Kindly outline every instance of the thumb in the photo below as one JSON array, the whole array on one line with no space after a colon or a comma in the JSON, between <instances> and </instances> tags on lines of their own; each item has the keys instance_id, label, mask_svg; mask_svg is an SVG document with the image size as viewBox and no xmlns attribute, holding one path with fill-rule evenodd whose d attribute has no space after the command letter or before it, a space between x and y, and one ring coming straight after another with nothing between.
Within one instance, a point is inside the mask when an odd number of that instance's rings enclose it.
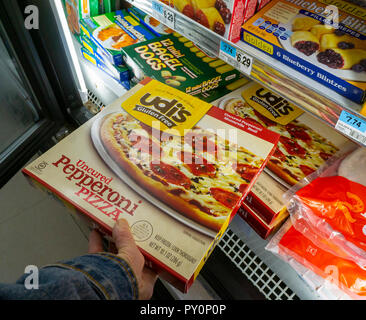
<instances>
[{"instance_id":1,"label":"thumb","mask_svg":"<svg viewBox=\"0 0 366 320\"><path fill-rule=\"evenodd\" d=\"M119 219L116 223L113 229L112 236L116 247L118 252L118 255L125 259L130 264L133 269L137 268L137 270L143 269L144 263L144 258L138 248L129 227L128 222L124 219Z\"/></svg>"}]
</instances>

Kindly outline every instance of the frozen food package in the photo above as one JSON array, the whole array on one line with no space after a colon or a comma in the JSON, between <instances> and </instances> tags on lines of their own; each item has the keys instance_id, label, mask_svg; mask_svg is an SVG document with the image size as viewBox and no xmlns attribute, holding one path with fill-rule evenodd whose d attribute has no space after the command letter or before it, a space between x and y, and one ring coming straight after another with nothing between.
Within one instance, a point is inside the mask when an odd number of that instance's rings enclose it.
<instances>
[{"instance_id":1,"label":"frozen food package","mask_svg":"<svg viewBox=\"0 0 366 320\"><path fill-rule=\"evenodd\" d=\"M302 233L295 229L289 219L271 239L265 248L288 263L320 298L336 300L362 299L366 299L366 270L362 268L354 262L340 257L331 253L327 250L318 246ZM323 239L323 246L332 245L328 240Z\"/></svg>"},{"instance_id":2,"label":"frozen food package","mask_svg":"<svg viewBox=\"0 0 366 320\"><path fill-rule=\"evenodd\" d=\"M137 245L146 258L146 263L162 277L184 292L190 287L236 213L246 195L265 165L279 140L279 135L264 128L252 126L244 120L154 79L145 79L30 164L23 171L34 184L53 193L75 212L89 218L91 223L110 236L115 222L121 218L127 219ZM251 175L242 175L241 169L244 165L251 168Z\"/></svg>"},{"instance_id":3,"label":"frozen food package","mask_svg":"<svg viewBox=\"0 0 366 320\"><path fill-rule=\"evenodd\" d=\"M336 1L273 0L244 23L241 38L244 42L308 77L318 82L343 96L358 103L362 103L366 96L366 27L365 23L366 9L342 0Z\"/></svg>"},{"instance_id":4,"label":"frozen food package","mask_svg":"<svg viewBox=\"0 0 366 320\"><path fill-rule=\"evenodd\" d=\"M361 172L364 168L365 163L361 161L355 162L354 158L359 159L359 148L351 153L335 158L316 173L309 177L307 181L300 187L295 188L289 191L285 196L289 202L288 209L291 215L291 219L295 228L319 246L340 257L353 261L362 268L366 268L366 186L357 182L348 179L340 174L341 173L348 175L348 170ZM324 248L323 243L324 239L329 242Z\"/></svg>"}]
</instances>

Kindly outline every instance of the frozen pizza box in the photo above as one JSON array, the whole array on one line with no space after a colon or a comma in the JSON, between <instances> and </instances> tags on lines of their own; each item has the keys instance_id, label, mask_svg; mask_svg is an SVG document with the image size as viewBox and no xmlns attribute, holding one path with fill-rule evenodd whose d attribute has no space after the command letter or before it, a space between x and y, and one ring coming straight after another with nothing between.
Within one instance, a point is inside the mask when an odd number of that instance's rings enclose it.
<instances>
[{"instance_id":1,"label":"frozen pizza box","mask_svg":"<svg viewBox=\"0 0 366 320\"><path fill-rule=\"evenodd\" d=\"M256 6L257 0L173 0L173 4L175 9L213 31L234 43L240 41L240 31L244 18L244 14L252 11L254 13Z\"/></svg>"},{"instance_id":2,"label":"frozen pizza box","mask_svg":"<svg viewBox=\"0 0 366 320\"><path fill-rule=\"evenodd\" d=\"M103 14L98 16L86 18L80 21L80 27L86 37L97 46L102 56L111 63L118 66L123 64L121 49L124 47L140 42L155 38L156 36L146 29L142 24L137 21L125 10L116 10L118 11Z\"/></svg>"},{"instance_id":3,"label":"frozen pizza box","mask_svg":"<svg viewBox=\"0 0 366 320\"><path fill-rule=\"evenodd\" d=\"M273 224L269 225L264 222L259 215L256 214L247 204L243 204L238 210L238 214L242 219L248 223L248 224L261 238L266 239L271 235L274 234L288 217L288 214L284 213L276 220Z\"/></svg>"},{"instance_id":4,"label":"frozen pizza box","mask_svg":"<svg viewBox=\"0 0 366 320\"><path fill-rule=\"evenodd\" d=\"M262 172L248 194L243 203L252 210L265 224L270 225L274 225L277 221L282 219L284 215L288 216L288 213L285 202L283 198L284 193L288 191L284 186L272 177L266 172Z\"/></svg>"},{"instance_id":5,"label":"frozen pizza box","mask_svg":"<svg viewBox=\"0 0 366 320\"><path fill-rule=\"evenodd\" d=\"M249 122L266 128L281 135L278 146L268 162L265 171L287 188L290 188L308 175L314 172L330 158L342 149L355 144L318 119L306 113L282 97L268 89L253 81L249 81L246 85L213 102L214 105L245 119Z\"/></svg>"},{"instance_id":6,"label":"frozen pizza box","mask_svg":"<svg viewBox=\"0 0 366 320\"><path fill-rule=\"evenodd\" d=\"M362 103L365 99L366 81L366 26L365 21L366 9L341 0L337 1L325 0L314 1L296 0L273 0L243 25L242 32L242 40L285 64L290 67L328 87L338 93L358 103Z\"/></svg>"},{"instance_id":7,"label":"frozen pizza box","mask_svg":"<svg viewBox=\"0 0 366 320\"><path fill-rule=\"evenodd\" d=\"M146 258L148 265L182 291L187 291L236 212L275 148L279 138L278 134L274 133L153 79L146 79L128 92L26 167L23 172L38 185L42 185L76 211L80 212L109 235L116 221L122 217L128 221L137 244ZM244 168L250 169L249 175Z\"/></svg>"},{"instance_id":8,"label":"frozen pizza box","mask_svg":"<svg viewBox=\"0 0 366 320\"><path fill-rule=\"evenodd\" d=\"M132 73L137 79L141 80L147 77L152 78L176 88L184 92L198 97L208 102L213 101L211 97L214 92L225 94L230 91L225 91L225 87L239 80L243 77L240 72L220 59L210 56L186 38L177 33L173 33L162 37L132 45L122 49L126 65L130 68ZM242 81L247 82L244 78Z\"/></svg>"}]
</instances>

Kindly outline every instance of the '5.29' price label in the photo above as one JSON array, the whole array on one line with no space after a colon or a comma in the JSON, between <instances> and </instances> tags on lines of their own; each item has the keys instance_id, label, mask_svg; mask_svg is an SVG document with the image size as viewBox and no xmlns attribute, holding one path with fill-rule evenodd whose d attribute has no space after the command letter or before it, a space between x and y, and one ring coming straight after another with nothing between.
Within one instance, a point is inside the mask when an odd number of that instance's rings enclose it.
<instances>
[{"instance_id":1,"label":"'5.29' price label","mask_svg":"<svg viewBox=\"0 0 366 320\"><path fill-rule=\"evenodd\" d=\"M176 19L176 15L173 9L167 8L157 1L153 1L152 4L152 14L154 18L155 18L171 29L175 29Z\"/></svg>"},{"instance_id":2,"label":"'5.29' price label","mask_svg":"<svg viewBox=\"0 0 366 320\"><path fill-rule=\"evenodd\" d=\"M242 50L233 46L225 41L221 41L220 45L219 58L223 60L234 67L239 70L243 73L247 75L250 75L252 70L253 58Z\"/></svg>"}]
</instances>

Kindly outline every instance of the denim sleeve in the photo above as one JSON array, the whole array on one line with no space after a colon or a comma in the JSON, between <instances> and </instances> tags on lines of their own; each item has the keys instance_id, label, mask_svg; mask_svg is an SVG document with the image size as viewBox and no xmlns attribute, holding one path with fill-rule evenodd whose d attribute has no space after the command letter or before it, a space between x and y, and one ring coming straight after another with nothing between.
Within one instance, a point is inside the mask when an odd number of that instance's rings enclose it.
<instances>
[{"instance_id":1,"label":"denim sleeve","mask_svg":"<svg viewBox=\"0 0 366 320\"><path fill-rule=\"evenodd\" d=\"M43 299L66 300L127 300L138 299L138 286L136 278L133 272L127 262L115 255L108 253L98 253L86 255L67 261L45 266L39 270L39 278L38 289L27 289L25 285L27 274L23 275L15 284L0 284L0 299L22 299L31 300L35 299L39 300Z\"/></svg>"}]
</instances>

